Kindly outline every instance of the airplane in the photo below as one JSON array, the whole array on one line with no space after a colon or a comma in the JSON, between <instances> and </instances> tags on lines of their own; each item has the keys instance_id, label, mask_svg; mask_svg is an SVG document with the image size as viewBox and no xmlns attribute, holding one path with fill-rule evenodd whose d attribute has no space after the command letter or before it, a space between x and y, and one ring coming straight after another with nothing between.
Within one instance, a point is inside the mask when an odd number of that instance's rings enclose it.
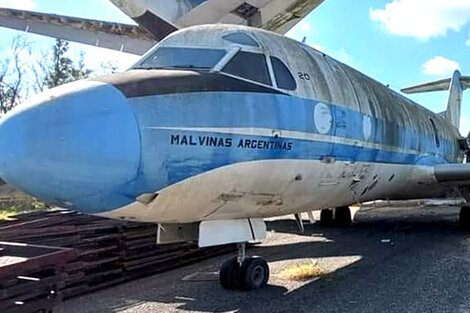
<instances>
[{"instance_id":1,"label":"airplane","mask_svg":"<svg viewBox=\"0 0 470 313\"><path fill-rule=\"evenodd\" d=\"M323 1L220 1L216 0L152 1L111 0L140 26L123 25L7 9L0 10L0 25L143 55L135 65L123 73L78 81L48 90L14 109L0 120L0 176L8 183L51 204L109 218L158 223L158 243L195 239L201 248L232 243L238 245L238 255L223 263L219 276L222 288L249 290L264 288L269 278L269 266L263 258L246 256L246 243L261 241L266 235L265 218L295 214L299 227L303 227L301 214L320 209L320 223L325 226L352 224L350 205L378 199L394 200L439 197L457 193L470 201L470 166L465 163L470 150L470 141L458 132L463 90L470 87L470 79L456 71L451 78L403 89L407 93L449 90L447 111L436 114L348 66L305 44L282 35ZM460 214L460 225L470 229L470 206L463 205Z\"/></svg>"}]
</instances>

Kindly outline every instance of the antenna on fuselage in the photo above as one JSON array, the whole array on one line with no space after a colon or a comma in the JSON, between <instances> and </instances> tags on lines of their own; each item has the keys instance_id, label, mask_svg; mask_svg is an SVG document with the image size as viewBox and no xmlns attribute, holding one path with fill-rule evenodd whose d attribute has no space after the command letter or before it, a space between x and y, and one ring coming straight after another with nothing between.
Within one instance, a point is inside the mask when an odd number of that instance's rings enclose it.
<instances>
[{"instance_id":1,"label":"antenna on fuselage","mask_svg":"<svg viewBox=\"0 0 470 313\"><path fill-rule=\"evenodd\" d=\"M307 36L304 36L302 40L302 44L306 44L307 38Z\"/></svg>"}]
</instances>

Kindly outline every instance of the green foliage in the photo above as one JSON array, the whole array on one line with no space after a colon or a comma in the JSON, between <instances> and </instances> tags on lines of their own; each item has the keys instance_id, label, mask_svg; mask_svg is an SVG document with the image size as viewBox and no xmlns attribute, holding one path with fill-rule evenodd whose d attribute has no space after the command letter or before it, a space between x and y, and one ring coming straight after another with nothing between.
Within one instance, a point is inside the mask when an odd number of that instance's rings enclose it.
<instances>
[{"instance_id":1,"label":"green foliage","mask_svg":"<svg viewBox=\"0 0 470 313\"><path fill-rule=\"evenodd\" d=\"M40 92L47 88L55 87L65 83L89 77L92 71L86 68L84 61L84 53L81 53L79 60L76 63L66 56L69 49L69 43L63 40L57 40L50 53L44 54L41 57L31 52L31 42L24 36L18 36L13 40L7 57L0 61L0 116L6 113L25 99L32 93Z\"/></svg>"},{"instance_id":2,"label":"green foliage","mask_svg":"<svg viewBox=\"0 0 470 313\"><path fill-rule=\"evenodd\" d=\"M0 201L0 221L9 219L10 218L17 214L22 213L34 211L44 211L49 209L50 207L44 203L32 197L27 196L23 198L7 201Z\"/></svg>"},{"instance_id":3,"label":"green foliage","mask_svg":"<svg viewBox=\"0 0 470 313\"><path fill-rule=\"evenodd\" d=\"M12 42L8 56L0 61L0 117L14 107L22 102L32 94L41 92L48 88L52 88L73 81L87 78L91 76L100 76L117 72L117 65L111 61L101 62L99 67L94 71L87 68L85 64L85 54L83 51L77 61L73 60L67 56L69 49L69 43L63 40L57 39L55 45L46 53L42 52L32 52L32 45L27 36L22 35L15 38Z\"/></svg>"},{"instance_id":4,"label":"green foliage","mask_svg":"<svg viewBox=\"0 0 470 313\"><path fill-rule=\"evenodd\" d=\"M81 53L77 66L72 60L65 56L69 48L69 42L59 39L57 39L52 51L52 63L47 72L45 78L45 83L48 88L52 88L73 81L89 77L92 71L86 68L84 62L84 53Z\"/></svg>"}]
</instances>

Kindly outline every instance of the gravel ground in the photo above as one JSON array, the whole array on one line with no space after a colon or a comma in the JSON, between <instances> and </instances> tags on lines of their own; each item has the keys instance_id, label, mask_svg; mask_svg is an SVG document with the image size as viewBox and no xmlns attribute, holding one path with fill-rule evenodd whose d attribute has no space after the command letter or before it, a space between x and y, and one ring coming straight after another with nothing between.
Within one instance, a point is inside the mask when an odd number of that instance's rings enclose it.
<instances>
[{"instance_id":1,"label":"gravel ground","mask_svg":"<svg viewBox=\"0 0 470 313\"><path fill-rule=\"evenodd\" d=\"M267 288L253 292L225 291L218 285L216 272L227 256L210 259L197 264L138 280L65 302L58 312L65 313L85 313L120 312L124 313L167 312L384 312L470 312L470 240L469 233L459 229L457 225L458 207L401 208L367 209L356 214L356 224L350 228L322 228L317 224L307 225L304 233L299 233L293 220L287 217L272 220L268 222L269 235L265 243L250 249L249 254L262 255L269 261L272 275ZM315 262L329 274L320 278L302 282L281 279L277 274L282 269L306 260Z\"/></svg>"}]
</instances>

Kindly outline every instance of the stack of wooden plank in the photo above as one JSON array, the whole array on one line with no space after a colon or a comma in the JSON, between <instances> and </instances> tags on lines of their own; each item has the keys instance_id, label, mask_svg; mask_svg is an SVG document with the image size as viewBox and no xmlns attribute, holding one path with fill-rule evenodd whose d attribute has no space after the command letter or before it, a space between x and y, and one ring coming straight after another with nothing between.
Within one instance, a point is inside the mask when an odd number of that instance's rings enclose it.
<instances>
[{"instance_id":1,"label":"stack of wooden plank","mask_svg":"<svg viewBox=\"0 0 470 313\"><path fill-rule=\"evenodd\" d=\"M17 244L0 242L0 312L5 313L21 313L44 312L52 312L54 305L55 307L62 298L61 287L63 287L63 268L66 263L72 261L76 257L73 249L54 248L35 245Z\"/></svg>"},{"instance_id":2,"label":"stack of wooden plank","mask_svg":"<svg viewBox=\"0 0 470 313\"><path fill-rule=\"evenodd\" d=\"M235 250L234 246L217 247L204 249L199 249L196 243L191 242L163 245L156 245L157 226L152 224L112 220L81 214L74 211L58 211L28 213L17 216L15 221L0 223L0 240L61 247L73 248L77 256L76 260L66 263L61 291L64 297L68 298L120 283L128 280L163 271L213 256Z\"/></svg>"}]
</instances>

